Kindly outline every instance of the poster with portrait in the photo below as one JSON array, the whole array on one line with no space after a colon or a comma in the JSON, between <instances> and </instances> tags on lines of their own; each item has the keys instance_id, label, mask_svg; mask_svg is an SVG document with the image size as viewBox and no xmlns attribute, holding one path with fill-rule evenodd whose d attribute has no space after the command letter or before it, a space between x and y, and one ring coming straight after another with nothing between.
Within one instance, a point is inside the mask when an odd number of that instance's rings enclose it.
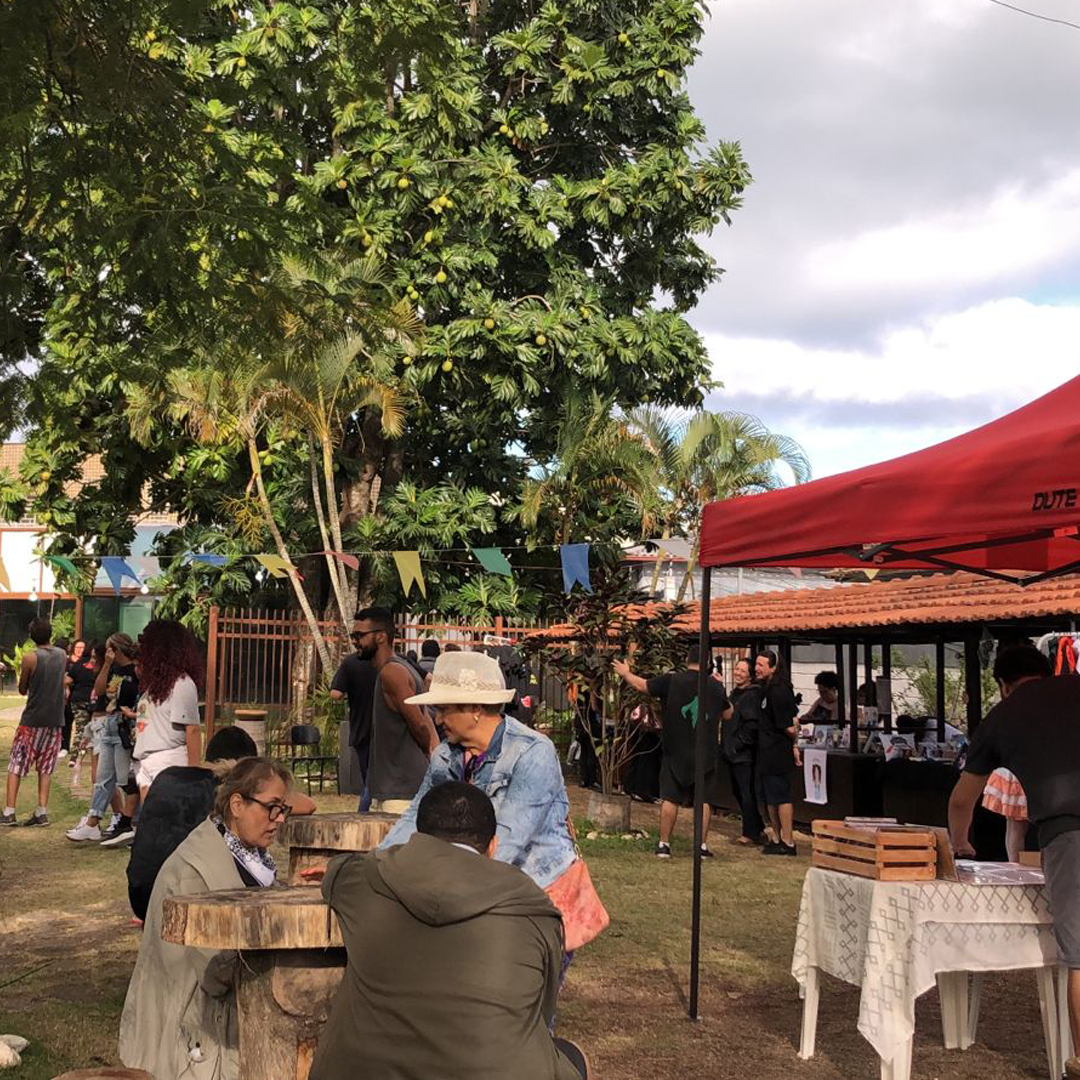
<instances>
[{"instance_id":1,"label":"poster with portrait","mask_svg":"<svg viewBox=\"0 0 1080 1080\"><path fill-rule=\"evenodd\" d=\"M823 805L828 803L827 786L827 763L828 755L826 749L808 748L803 751L803 762L805 793L805 801L810 804Z\"/></svg>"}]
</instances>

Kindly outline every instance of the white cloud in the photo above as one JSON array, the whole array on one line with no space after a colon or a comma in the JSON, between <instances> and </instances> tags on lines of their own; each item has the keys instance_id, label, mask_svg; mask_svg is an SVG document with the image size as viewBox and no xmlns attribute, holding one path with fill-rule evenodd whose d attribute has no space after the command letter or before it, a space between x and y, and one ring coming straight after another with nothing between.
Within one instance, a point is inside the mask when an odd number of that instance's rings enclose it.
<instances>
[{"instance_id":1,"label":"white cloud","mask_svg":"<svg viewBox=\"0 0 1080 1080\"><path fill-rule=\"evenodd\" d=\"M888 289L923 292L945 288L1007 283L1041 268L1050 268L1080 248L1080 166L1037 188L1017 183L990 197L897 224L871 228L839 240L830 241L806 254L802 270L807 288L856 294Z\"/></svg>"},{"instance_id":2,"label":"white cloud","mask_svg":"<svg viewBox=\"0 0 1080 1080\"><path fill-rule=\"evenodd\" d=\"M987 302L966 310L929 318L920 324L887 330L872 348L830 348L776 338L706 334L715 374L726 386L710 400L713 406L755 412L771 427L801 440L818 475L856 467L926 446L993 419L1080 374L1080 306L1039 305L1018 297Z\"/></svg>"}]
</instances>

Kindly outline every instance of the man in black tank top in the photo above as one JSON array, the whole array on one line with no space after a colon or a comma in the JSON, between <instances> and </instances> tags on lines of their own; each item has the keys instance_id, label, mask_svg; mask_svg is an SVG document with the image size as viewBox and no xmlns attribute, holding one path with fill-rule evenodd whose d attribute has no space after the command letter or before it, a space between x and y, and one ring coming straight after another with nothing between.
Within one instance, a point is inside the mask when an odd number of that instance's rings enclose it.
<instances>
[{"instance_id":1,"label":"man in black tank top","mask_svg":"<svg viewBox=\"0 0 1080 1080\"><path fill-rule=\"evenodd\" d=\"M67 659L65 651L49 644L52 631L50 620L39 618L31 622L28 632L37 649L23 656L19 676L18 692L27 695L27 703L13 741L8 767L5 804L0 820L1 826L14 826L16 822L15 806L21 781L34 768L38 775L38 805L24 824L31 826L48 825L47 805L51 781L61 744L65 717L65 682Z\"/></svg>"},{"instance_id":2,"label":"man in black tank top","mask_svg":"<svg viewBox=\"0 0 1080 1080\"><path fill-rule=\"evenodd\" d=\"M372 662L377 672L372 705L372 725L370 759L367 782L373 811L400 813L406 808L419 788L427 769L429 758L439 741L434 725L422 707L405 704L405 699L424 691L424 679L410 664L393 653L394 622L391 613L385 608L372 607L357 612L353 635L359 657Z\"/></svg>"}]
</instances>

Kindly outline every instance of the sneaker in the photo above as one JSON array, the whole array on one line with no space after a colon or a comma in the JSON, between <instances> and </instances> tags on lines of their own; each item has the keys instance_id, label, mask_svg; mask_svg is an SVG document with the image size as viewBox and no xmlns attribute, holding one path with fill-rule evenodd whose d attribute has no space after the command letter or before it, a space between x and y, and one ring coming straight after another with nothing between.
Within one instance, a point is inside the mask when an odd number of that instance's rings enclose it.
<instances>
[{"instance_id":1,"label":"sneaker","mask_svg":"<svg viewBox=\"0 0 1080 1080\"><path fill-rule=\"evenodd\" d=\"M108 826L106 828L105 833L109 834L113 833L122 821L122 815L114 812L111 816Z\"/></svg>"},{"instance_id":2,"label":"sneaker","mask_svg":"<svg viewBox=\"0 0 1080 1080\"><path fill-rule=\"evenodd\" d=\"M23 822L23 826L27 827L44 826L50 825L47 813L40 812L36 810Z\"/></svg>"},{"instance_id":3,"label":"sneaker","mask_svg":"<svg viewBox=\"0 0 1080 1080\"><path fill-rule=\"evenodd\" d=\"M671 857L670 844L659 842L656 848L655 854L657 858L667 859Z\"/></svg>"},{"instance_id":4,"label":"sneaker","mask_svg":"<svg viewBox=\"0 0 1080 1080\"><path fill-rule=\"evenodd\" d=\"M62 748L58 753L58 759L63 759L68 757L68 751Z\"/></svg>"},{"instance_id":5,"label":"sneaker","mask_svg":"<svg viewBox=\"0 0 1080 1080\"><path fill-rule=\"evenodd\" d=\"M762 850L763 855L794 856L798 853L795 845L788 845L782 841L776 842L778 843L766 845Z\"/></svg>"},{"instance_id":6,"label":"sneaker","mask_svg":"<svg viewBox=\"0 0 1080 1080\"><path fill-rule=\"evenodd\" d=\"M14 811L0 813L0 826L13 826L17 825L16 815Z\"/></svg>"},{"instance_id":7,"label":"sneaker","mask_svg":"<svg viewBox=\"0 0 1080 1080\"><path fill-rule=\"evenodd\" d=\"M128 831L131 827L132 823L130 819L118 814L113 814L108 827L103 831L102 840L106 841L114 839L121 833Z\"/></svg>"},{"instance_id":8,"label":"sneaker","mask_svg":"<svg viewBox=\"0 0 1080 1080\"><path fill-rule=\"evenodd\" d=\"M715 858L714 853L705 845L701 845L701 858Z\"/></svg>"},{"instance_id":9,"label":"sneaker","mask_svg":"<svg viewBox=\"0 0 1080 1080\"><path fill-rule=\"evenodd\" d=\"M100 846L113 848L114 847L129 846L133 841L135 834L135 828L129 824L125 827L119 827L114 835L102 840Z\"/></svg>"},{"instance_id":10,"label":"sneaker","mask_svg":"<svg viewBox=\"0 0 1080 1080\"><path fill-rule=\"evenodd\" d=\"M84 821L74 828L67 831L66 837L73 842L96 841L100 841L102 837L101 831L98 825L89 825Z\"/></svg>"}]
</instances>

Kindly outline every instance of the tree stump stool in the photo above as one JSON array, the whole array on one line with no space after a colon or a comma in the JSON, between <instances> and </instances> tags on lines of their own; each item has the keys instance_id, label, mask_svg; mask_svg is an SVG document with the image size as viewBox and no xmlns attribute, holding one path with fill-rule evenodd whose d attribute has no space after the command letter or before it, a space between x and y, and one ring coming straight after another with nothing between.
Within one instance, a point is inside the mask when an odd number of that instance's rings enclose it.
<instances>
[{"instance_id":1,"label":"tree stump stool","mask_svg":"<svg viewBox=\"0 0 1080 1080\"><path fill-rule=\"evenodd\" d=\"M237 991L239 1034L240 1080L307 1080L320 1034L345 969L346 955L336 918L324 902L320 892L309 887L276 887L213 892L170 898L163 905L162 938L169 942L218 950L237 950L241 953Z\"/></svg>"},{"instance_id":2,"label":"tree stump stool","mask_svg":"<svg viewBox=\"0 0 1080 1080\"><path fill-rule=\"evenodd\" d=\"M289 847L289 867L287 880L289 885L311 885L319 882L301 878L301 871L313 869L324 869L330 858L343 852L361 852L375 849L398 820L398 815L382 813L332 813L290 818L278 832L277 842Z\"/></svg>"}]
</instances>

